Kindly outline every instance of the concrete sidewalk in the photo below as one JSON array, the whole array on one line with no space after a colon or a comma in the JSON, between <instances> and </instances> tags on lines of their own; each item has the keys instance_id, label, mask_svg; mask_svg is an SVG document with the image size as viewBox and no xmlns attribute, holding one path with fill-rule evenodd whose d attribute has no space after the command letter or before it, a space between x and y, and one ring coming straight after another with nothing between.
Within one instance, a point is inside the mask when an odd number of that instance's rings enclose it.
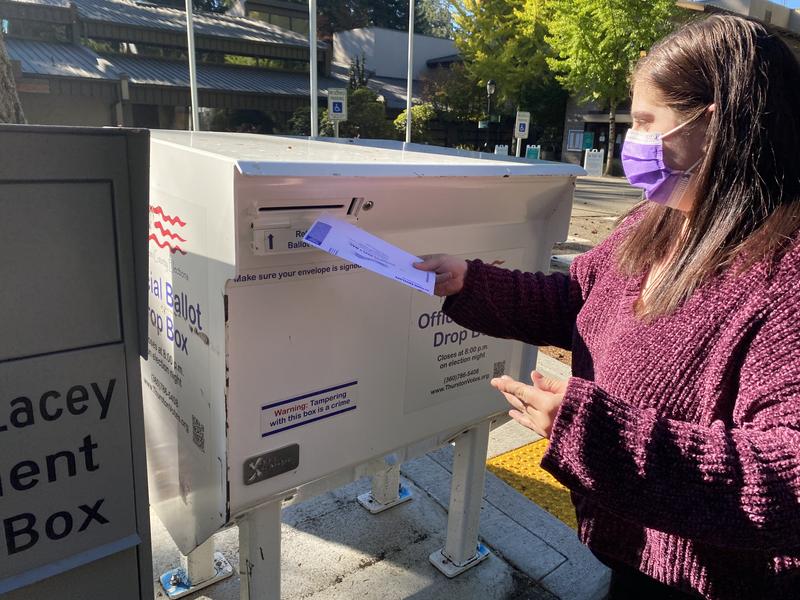
<instances>
[{"instance_id":1,"label":"concrete sidewalk","mask_svg":"<svg viewBox=\"0 0 800 600\"><path fill-rule=\"evenodd\" d=\"M480 527L480 539L492 550L492 557L450 581L431 565L427 556L444 546L451 479L452 448L448 446L403 465L402 473L415 498L380 515L371 515L356 502L356 497L371 487L368 478L285 509L282 518L282 598L292 600L372 599L385 600L412 598L416 600L602 600L607 590L609 573L578 540L575 532L487 471ZM597 227L597 237L564 244L568 253L584 252L598 242L614 221L641 198L641 192L627 185L623 178L579 178L576 189L571 227L585 227L588 238ZM179 564L179 552L155 514L151 512L155 591L156 599L166 599L156 579L163 571ZM492 431L487 459L540 439L534 433L512 421ZM239 600L239 579L237 575L186 598L216 600ZM234 527L215 536L217 547L238 570L238 530ZM550 376L565 379L571 375L567 366L539 352L537 369Z\"/></svg>"}]
</instances>

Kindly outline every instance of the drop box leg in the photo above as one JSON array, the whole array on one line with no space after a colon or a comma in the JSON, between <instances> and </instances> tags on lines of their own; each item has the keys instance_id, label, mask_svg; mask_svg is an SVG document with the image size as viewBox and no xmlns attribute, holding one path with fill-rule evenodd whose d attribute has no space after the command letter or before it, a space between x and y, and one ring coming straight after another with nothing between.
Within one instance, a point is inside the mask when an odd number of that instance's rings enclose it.
<instances>
[{"instance_id":1,"label":"drop box leg","mask_svg":"<svg viewBox=\"0 0 800 600\"><path fill-rule=\"evenodd\" d=\"M248 513L238 521L239 531L239 550L240 596L241 600L280 600L280 556L281 534L281 505L279 501L268 504Z\"/></svg>"},{"instance_id":2,"label":"drop box leg","mask_svg":"<svg viewBox=\"0 0 800 600\"><path fill-rule=\"evenodd\" d=\"M357 501L374 515L411 499L412 495L408 487L402 484L400 480L400 464L392 464L372 476L372 491L359 495Z\"/></svg>"},{"instance_id":3,"label":"drop box leg","mask_svg":"<svg viewBox=\"0 0 800 600\"><path fill-rule=\"evenodd\" d=\"M159 579L167 595L171 600L175 600L209 586L232 575L233 568L220 552L214 552L214 541L213 536L186 556L181 556L181 567L170 570L161 575Z\"/></svg>"},{"instance_id":4,"label":"drop box leg","mask_svg":"<svg viewBox=\"0 0 800 600\"><path fill-rule=\"evenodd\" d=\"M446 576L453 577L474 566L489 556L489 550L478 542L479 519L485 480L485 467L489 436L490 422L486 421L460 435L455 441L453 469L446 541L444 548L431 554L430 561Z\"/></svg>"}]
</instances>

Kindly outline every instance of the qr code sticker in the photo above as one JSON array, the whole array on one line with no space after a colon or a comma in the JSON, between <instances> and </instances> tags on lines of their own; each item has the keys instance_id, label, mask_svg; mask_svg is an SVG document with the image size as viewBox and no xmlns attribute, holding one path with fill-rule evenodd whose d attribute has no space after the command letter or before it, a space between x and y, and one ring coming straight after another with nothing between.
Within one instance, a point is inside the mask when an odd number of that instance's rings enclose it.
<instances>
[{"instance_id":1,"label":"qr code sticker","mask_svg":"<svg viewBox=\"0 0 800 600\"><path fill-rule=\"evenodd\" d=\"M493 371L493 378L498 378L505 374L505 361L494 362Z\"/></svg>"},{"instance_id":2,"label":"qr code sticker","mask_svg":"<svg viewBox=\"0 0 800 600\"><path fill-rule=\"evenodd\" d=\"M193 441L198 447L201 451L205 452L205 442L204 425L192 414Z\"/></svg>"}]
</instances>

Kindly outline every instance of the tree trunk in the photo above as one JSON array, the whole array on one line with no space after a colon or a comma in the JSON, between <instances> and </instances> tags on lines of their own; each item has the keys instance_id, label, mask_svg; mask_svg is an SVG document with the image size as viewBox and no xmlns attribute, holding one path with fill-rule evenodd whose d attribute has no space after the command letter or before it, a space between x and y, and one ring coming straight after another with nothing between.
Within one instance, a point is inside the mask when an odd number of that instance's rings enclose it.
<instances>
[{"instance_id":1,"label":"tree trunk","mask_svg":"<svg viewBox=\"0 0 800 600\"><path fill-rule=\"evenodd\" d=\"M0 38L0 123L25 123L23 112L16 90L12 68L1 35Z\"/></svg>"},{"instance_id":2,"label":"tree trunk","mask_svg":"<svg viewBox=\"0 0 800 600\"><path fill-rule=\"evenodd\" d=\"M609 120L609 137L607 142L606 157L606 163L604 171L604 175L611 175L614 157L616 130L616 123L617 101L612 99L610 103Z\"/></svg>"}]
</instances>

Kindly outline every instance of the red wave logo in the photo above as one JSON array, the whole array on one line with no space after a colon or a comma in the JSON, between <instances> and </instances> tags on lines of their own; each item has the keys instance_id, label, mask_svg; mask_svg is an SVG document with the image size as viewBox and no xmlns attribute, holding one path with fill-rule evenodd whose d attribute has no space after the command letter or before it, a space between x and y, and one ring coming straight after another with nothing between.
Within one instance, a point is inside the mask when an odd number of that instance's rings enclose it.
<instances>
[{"instance_id":1,"label":"red wave logo","mask_svg":"<svg viewBox=\"0 0 800 600\"><path fill-rule=\"evenodd\" d=\"M158 246L163 249L167 247L172 254L179 252L184 255L187 252L176 243L172 243L173 239L179 242L187 242L185 238L172 231L163 224L166 223L172 226L184 227L187 223L178 216L165 213L162 207L150 205L149 209L151 216L151 231L148 239L152 241Z\"/></svg>"},{"instance_id":2,"label":"red wave logo","mask_svg":"<svg viewBox=\"0 0 800 600\"><path fill-rule=\"evenodd\" d=\"M169 248L170 252L174 254L175 252L179 252L185 256L186 252L178 246L173 246L168 242L165 241L163 242L157 239L157 238L154 234L150 234L149 239L153 241L161 248Z\"/></svg>"},{"instance_id":3,"label":"red wave logo","mask_svg":"<svg viewBox=\"0 0 800 600\"><path fill-rule=\"evenodd\" d=\"M160 214L164 221L172 225L178 224L181 228L187 224L179 218L181 217L167 215L160 206L150 206L150 212L156 214Z\"/></svg>"},{"instance_id":4,"label":"red wave logo","mask_svg":"<svg viewBox=\"0 0 800 600\"><path fill-rule=\"evenodd\" d=\"M179 241L184 242L187 240L179 235L172 232L168 229L165 229L161 222L157 221L154 224L155 227L160 230L161 234L166 237L173 239L177 239Z\"/></svg>"}]
</instances>

